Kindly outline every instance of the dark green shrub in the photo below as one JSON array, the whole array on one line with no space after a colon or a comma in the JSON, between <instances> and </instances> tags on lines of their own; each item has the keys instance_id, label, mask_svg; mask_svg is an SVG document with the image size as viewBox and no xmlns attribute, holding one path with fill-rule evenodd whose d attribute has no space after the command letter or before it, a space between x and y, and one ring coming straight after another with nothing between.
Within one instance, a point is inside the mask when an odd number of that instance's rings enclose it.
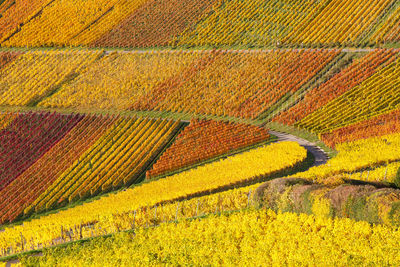
<instances>
[{"instance_id":1,"label":"dark green shrub","mask_svg":"<svg viewBox=\"0 0 400 267\"><path fill-rule=\"evenodd\" d=\"M397 188L400 188L400 168L399 168L396 175L395 180L394 178L394 183Z\"/></svg>"}]
</instances>

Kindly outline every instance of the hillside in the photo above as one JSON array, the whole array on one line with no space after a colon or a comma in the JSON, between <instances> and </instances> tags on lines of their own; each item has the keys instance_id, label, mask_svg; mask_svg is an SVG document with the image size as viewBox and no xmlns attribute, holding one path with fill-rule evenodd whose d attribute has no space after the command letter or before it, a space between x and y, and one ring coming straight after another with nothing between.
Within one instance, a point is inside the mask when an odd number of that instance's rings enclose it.
<instances>
[{"instance_id":1,"label":"hillside","mask_svg":"<svg viewBox=\"0 0 400 267\"><path fill-rule=\"evenodd\" d=\"M309 265L325 266L370 265L398 266L400 262L397 251L400 238L400 2L392 0L309 0L305 1L241 0L113 0L109 1L43 0L24 1L0 0L0 263L41 266L70 265L88 266L143 265Z\"/></svg>"},{"instance_id":2,"label":"hillside","mask_svg":"<svg viewBox=\"0 0 400 267\"><path fill-rule=\"evenodd\" d=\"M71 46L139 48L152 47L229 47L233 46L248 47L296 47L300 46L313 47L327 47L348 46L352 47L369 46L380 46L398 42L399 13L400 9L398 2L394 0L342 1L323 0L319 1L313 0L302 1L218 0L189 1L183 0L86 1L38 0L26 2L6 0L0 6L0 19L0 45L6 47Z\"/></svg>"}]
</instances>

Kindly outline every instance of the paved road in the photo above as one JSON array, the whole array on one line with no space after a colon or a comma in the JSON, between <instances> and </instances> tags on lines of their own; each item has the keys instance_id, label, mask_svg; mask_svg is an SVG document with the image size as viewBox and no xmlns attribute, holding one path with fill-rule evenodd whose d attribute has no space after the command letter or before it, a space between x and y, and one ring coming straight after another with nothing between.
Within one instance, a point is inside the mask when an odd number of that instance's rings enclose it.
<instances>
[{"instance_id":1,"label":"paved road","mask_svg":"<svg viewBox=\"0 0 400 267\"><path fill-rule=\"evenodd\" d=\"M315 159L315 163L311 166L317 166L325 164L327 162L328 158L327 154L319 147L315 145L316 144L306 140L290 134L269 130L269 133L278 137L278 141L292 141L296 142L305 148L314 155Z\"/></svg>"}]
</instances>

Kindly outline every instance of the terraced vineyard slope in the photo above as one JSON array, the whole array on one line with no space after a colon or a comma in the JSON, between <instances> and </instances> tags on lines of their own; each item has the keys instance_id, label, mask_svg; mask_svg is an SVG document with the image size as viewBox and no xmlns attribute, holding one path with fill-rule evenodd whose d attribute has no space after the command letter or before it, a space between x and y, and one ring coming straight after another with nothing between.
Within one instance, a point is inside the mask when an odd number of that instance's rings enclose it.
<instances>
[{"instance_id":1,"label":"terraced vineyard slope","mask_svg":"<svg viewBox=\"0 0 400 267\"><path fill-rule=\"evenodd\" d=\"M7 262L31 266L196 265L241 265L392 266L399 266L400 180L400 1L392 0L106 0L0 0L0 265Z\"/></svg>"}]
</instances>

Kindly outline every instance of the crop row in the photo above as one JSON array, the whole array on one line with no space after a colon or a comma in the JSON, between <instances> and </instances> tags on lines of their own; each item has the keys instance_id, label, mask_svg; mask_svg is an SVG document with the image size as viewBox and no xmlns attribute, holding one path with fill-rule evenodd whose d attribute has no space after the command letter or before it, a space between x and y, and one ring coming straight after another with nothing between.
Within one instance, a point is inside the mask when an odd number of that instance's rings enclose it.
<instances>
[{"instance_id":1,"label":"crop row","mask_svg":"<svg viewBox=\"0 0 400 267\"><path fill-rule=\"evenodd\" d=\"M178 128L179 122L164 120L93 116L30 113L19 115L0 131L0 147L3 151L0 155L1 181L0 200L0 222L13 221L25 212L27 214L34 210L48 209L60 204L82 198L135 182L168 141ZM5 114L3 120L5 124L11 115Z\"/></svg>"},{"instance_id":2,"label":"crop row","mask_svg":"<svg viewBox=\"0 0 400 267\"><path fill-rule=\"evenodd\" d=\"M85 72L69 83L64 85L51 97L39 103L39 106L50 107L109 109L127 110L130 106L138 100L140 96L146 93L159 84L166 83L173 77L180 74L185 69L190 67L196 60L202 56L201 53L160 53L112 53L103 57L89 66Z\"/></svg>"},{"instance_id":3,"label":"crop row","mask_svg":"<svg viewBox=\"0 0 400 267\"><path fill-rule=\"evenodd\" d=\"M299 51L261 51L248 53L223 51L209 52L194 51L188 52L112 53L101 56L101 51L94 52L82 51L33 51L20 54L4 53L5 57L14 59L0 70L0 92L2 96L0 105L38 105L42 107L73 108L79 109L154 110L237 117L256 119L284 99L298 91L337 55L338 51L315 50ZM355 123L397 108L398 102L396 90L398 50L376 50L358 59L326 82L310 91L295 105L273 120L294 125L319 133L323 133ZM355 109L358 115L353 117Z\"/></svg>"},{"instance_id":4,"label":"crop row","mask_svg":"<svg viewBox=\"0 0 400 267\"><path fill-rule=\"evenodd\" d=\"M351 179L355 179L363 181L373 182L377 182L390 183L393 185L397 186L397 188L400 188L399 172L400 168L400 162L393 162L376 168L372 170L365 171L361 171L357 173L352 173L344 178ZM400 219L397 220L397 226L400 220Z\"/></svg>"},{"instance_id":5,"label":"crop row","mask_svg":"<svg viewBox=\"0 0 400 267\"><path fill-rule=\"evenodd\" d=\"M379 44L383 41L398 41L399 8L392 8L397 2L393 0L363 0L331 1L327 0L315 1L311 0L303 1L298 0L285 2L253 0L244 1L232 0L228 2L213 0L197 0L193 1L183 0L161 0L157 1L141 0L134 1L124 0L100 1L90 0L86 1L72 0L35 0L28 3L5 1L0 5L0 42L2 46L12 47L69 46L122 47L145 47L168 46L180 47L195 46L254 46L258 47L286 45L291 46L316 45L327 45L331 46L344 45L356 46L370 41Z\"/></svg>"},{"instance_id":6,"label":"crop row","mask_svg":"<svg viewBox=\"0 0 400 267\"><path fill-rule=\"evenodd\" d=\"M278 101L287 94L292 94L315 75L339 53L338 51L302 51L262 51L250 53L218 51L214 52L209 51L138 53L113 53L103 57L90 66L87 70L72 81L64 85L53 95L37 104L42 107L113 109L158 110L250 118L255 118Z\"/></svg>"},{"instance_id":7,"label":"crop row","mask_svg":"<svg viewBox=\"0 0 400 267\"><path fill-rule=\"evenodd\" d=\"M333 219L304 214L284 213L278 213L265 209L258 210L246 210L235 213L215 215L200 219L160 225L159 227L146 229L139 229L133 233L122 233L106 238L97 238L84 244L76 244L66 248L46 250L43 257L34 257L22 259L25 265L85 265L89 263L98 266L113 266L118 265L129 266L133 263L144 266L177 265L183 264L196 266L211 265L234 266L262 266L267 263L273 266L332 266L365 265L399 265L398 246L400 239L400 234L399 230L347 219Z\"/></svg>"},{"instance_id":8,"label":"crop row","mask_svg":"<svg viewBox=\"0 0 400 267\"><path fill-rule=\"evenodd\" d=\"M385 185L391 184L396 186L399 188L399 183L398 176L400 168L400 161L394 162L378 166L378 167L365 170L362 170L354 172L344 172L337 174L331 176L325 179L324 183L331 185L340 184L345 183L349 181L363 181L370 182L373 184L387 184Z\"/></svg>"},{"instance_id":9,"label":"crop row","mask_svg":"<svg viewBox=\"0 0 400 267\"><path fill-rule=\"evenodd\" d=\"M7 127L18 115L16 113L12 113L6 112L8 113L0 113L0 130Z\"/></svg>"},{"instance_id":10,"label":"crop row","mask_svg":"<svg viewBox=\"0 0 400 267\"><path fill-rule=\"evenodd\" d=\"M212 6L218 1L214 0L183 0L167 1L148 1L141 6L119 24L110 31L91 43L82 40L81 42L94 47L144 47L167 46L182 32L186 29L192 27L206 14L210 11Z\"/></svg>"},{"instance_id":11,"label":"crop row","mask_svg":"<svg viewBox=\"0 0 400 267\"><path fill-rule=\"evenodd\" d=\"M339 152L337 156L328 160L327 164L311 168L305 172L296 174L296 176L322 182L327 181L327 178L342 174L343 173L350 173L365 170L372 169L391 162L395 162L400 160L400 150L398 149L400 145L400 134L397 133L378 137L374 137L336 145L336 149Z\"/></svg>"},{"instance_id":12,"label":"crop row","mask_svg":"<svg viewBox=\"0 0 400 267\"><path fill-rule=\"evenodd\" d=\"M371 38L371 40L376 42L377 43L394 42L398 42L400 39L399 26L400 28L400 5L396 4L398 5L397 7L389 17L385 21L379 30L374 33L374 34Z\"/></svg>"},{"instance_id":13,"label":"crop row","mask_svg":"<svg viewBox=\"0 0 400 267\"><path fill-rule=\"evenodd\" d=\"M357 46L364 41L379 23L386 11L394 1L389 0L381 1L377 0L319 1L297 1L283 2L254 0L245 2L237 0L233 0L228 3L222 2L207 16L197 24L194 30L189 29L179 35L173 43L176 46L227 46L231 45L240 46L277 46L286 45L291 46L318 45L339 46L337 45ZM397 32L396 24L390 23L381 30ZM392 17L388 20L393 21ZM380 33L379 28L376 32Z\"/></svg>"},{"instance_id":14,"label":"crop row","mask_svg":"<svg viewBox=\"0 0 400 267\"><path fill-rule=\"evenodd\" d=\"M64 228L58 233L59 237L54 240L48 240L49 236L42 236L38 239L32 239L28 240L24 237L23 241L25 250L46 246L46 243L40 242L48 242L48 245L77 240L88 237L99 236L116 232L147 227L178 220L200 216L217 212L238 210L255 205L253 199L256 188L261 184L257 184L203 196L181 201L152 206L147 206L121 213L114 214L112 220L104 220L95 224L81 225L77 225L72 228ZM16 232L11 229L6 237L9 253L14 253L21 250L22 246L21 239L13 237ZM6 253L6 249L4 249L2 254Z\"/></svg>"},{"instance_id":15,"label":"crop row","mask_svg":"<svg viewBox=\"0 0 400 267\"><path fill-rule=\"evenodd\" d=\"M51 186L58 177L83 153L92 146L94 142L104 134L113 124L116 119L111 117L107 118L99 116L84 116L65 136L46 153L41 157L24 172L14 180L11 184L0 191L0 204L1 208L0 217L2 222L8 221L12 221L20 215L27 206L32 204L47 188Z\"/></svg>"},{"instance_id":16,"label":"crop row","mask_svg":"<svg viewBox=\"0 0 400 267\"><path fill-rule=\"evenodd\" d=\"M321 135L321 140L330 147L334 148L336 144L374 137L377 137L390 134L396 133L400 133L400 110L395 110L395 111L372 118L368 120L362 121L358 123L344 127L325 134Z\"/></svg>"},{"instance_id":17,"label":"crop row","mask_svg":"<svg viewBox=\"0 0 400 267\"><path fill-rule=\"evenodd\" d=\"M9 52L0 52L0 70L6 66L17 57L20 53L14 52L15 53Z\"/></svg>"},{"instance_id":18,"label":"crop row","mask_svg":"<svg viewBox=\"0 0 400 267\"><path fill-rule=\"evenodd\" d=\"M321 44L336 45L340 44L355 45L359 43L358 38L367 36L371 27L376 24L379 17L388 5L394 1L388 0L347 0L345 1L335 0L329 2L324 9L313 18L305 24L301 24L288 35L287 43L304 44Z\"/></svg>"},{"instance_id":19,"label":"crop row","mask_svg":"<svg viewBox=\"0 0 400 267\"><path fill-rule=\"evenodd\" d=\"M165 120L132 119L130 120L120 120L88 150L79 157L68 169L64 171L50 187L38 197L30 207L25 212L27 213L34 208L37 211L51 208L54 204L66 201L71 201L115 188L123 184L127 184L135 181L144 170L147 164L152 160L155 155L166 143L177 127L179 123Z\"/></svg>"},{"instance_id":20,"label":"crop row","mask_svg":"<svg viewBox=\"0 0 400 267\"><path fill-rule=\"evenodd\" d=\"M84 2L77 0L54 0L32 19L28 21L13 35L7 40L2 43L3 46L28 46L30 47L58 45L57 46L76 44L77 45L84 45L95 40L110 30L138 7L147 0L135 1L126 1L128 0L119 1L115 0L111 1L101 1L89 0Z\"/></svg>"},{"instance_id":21,"label":"crop row","mask_svg":"<svg viewBox=\"0 0 400 267\"><path fill-rule=\"evenodd\" d=\"M127 19L127 17L136 12L136 10L146 3L151 1L145 0L137 0L133 1L129 0L120 0L116 1L113 1L113 6L105 10L102 14L95 18L92 17L90 22L88 26L81 31L76 31L74 36L70 39L63 42L58 42L57 45L67 45L65 44L76 46L90 46L94 42L103 36L106 35L113 29ZM87 8L83 2L79 1L74 1L80 4L83 8ZM63 1L60 1L59 5L64 6ZM100 1L102 2L108 5L108 1ZM66 18L65 14L70 13L65 11L64 15ZM49 23L52 23L52 20L48 20ZM62 36L62 29L60 33ZM86 16L87 12L83 15Z\"/></svg>"},{"instance_id":22,"label":"crop row","mask_svg":"<svg viewBox=\"0 0 400 267\"><path fill-rule=\"evenodd\" d=\"M18 116L6 127L0 131L0 191L14 180L44 154L55 144L61 139L72 129L81 118L79 115L64 116L53 113L52 114L46 113L29 113Z\"/></svg>"},{"instance_id":23,"label":"crop row","mask_svg":"<svg viewBox=\"0 0 400 267\"><path fill-rule=\"evenodd\" d=\"M172 146L167 149L153 166L151 170L146 173L147 179L192 165L212 158L221 155L232 152L238 149L268 140L270 137L267 130L263 128L243 124L239 124L211 121L206 121L192 120L188 126L178 135Z\"/></svg>"},{"instance_id":24,"label":"crop row","mask_svg":"<svg viewBox=\"0 0 400 267\"><path fill-rule=\"evenodd\" d=\"M5 171L1 173L3 186L0 195L0 219L2 223L15 220L23 214L27 215L57 206L119 187L123 184L129 184L135 181L178 129L178 123L164 120L134 119L127 119L116 117L88 116L75 115L71 116L43 113L30 113L24 114L4 113L0 115L2 148L3 152L0 159ZM225 153L232 149L251 145L257 142L265 141L269 136L266 130L252 126L208 122L195 126L197 135L191 135L192 141L199 136L208 137L201 143L203 147L211 147L224 138L227 139L218 148ZM191 153L202 160L216 155L214 150L208 154ZM199 139L194 142L184 142L189 150L199 145ZM183 144L178 137L177 144L182 149ZM12 163L13 168L5 168ZM179 150L173 153L178 154Z\"/></svg>"},{"instance_id":25,"label":"crop row","mask_svg":"<svg viewBox=\"0 0 400 267\"><path fill-rule=\"evenodd\" d=\"M81 225L93 224L92 228L100 229L104 232L115 231L115 227L112 223L118 215L129 213L133 216L133 212L141 207L149 207L162 203L197 195L201 193L224 188L261 179L265 179L276 173L298 165L306 159L306 150L294 142L283 142L255 149L240 154L162 179L148 183L110 195L101 199L29 221L24 222L24 224L6 228L0 235L1 248L7 250L8 247L21 241L21 235L27 242L28 246L41 244L47 246L60 236L60 229L75 229Z\"/></svg>"},{"instance_id":26,"label":"crop row","mask_svg":"<svg viewBox=\"0 0 400 267\"><path fill-rule=\"evenodd\" d=\"M13 0L2 0L1 4L0 5L0 14L2 14L13 5L16 3L13 3Z\"/></svg>"},{"instance_id":27,"label":"crop row","mask_svg":"<svg viewBox=\"0 0 400 267\"><path fill-rule=\"evenodd\" d=\"M6 0L0 6L1 11L2 9L0 20L0 43L7 39L19 30L19 28L41 11L44 6L48 4L52 0L24 0L16 2L17 1L10 1Z\"/></svg>"},{"instance_id":28,"label":"crop row","mask_svg":"<svg viewBox=\"0 0 400 267\"><path fill-rule=\"evenodd\" d=\"M297 26L308 20L309 16L313 16L321 8L325 5L326 1L321 1L318 3L315 1L296 1L284 2L252 0L247 1L233 0L227 3L223 2L219 2L211 13L204 17L196 26L193 30L189 28L174 40L173 44L177 46L199 46L212 45L216 46L231 45L250 45L259 46L280 45L288 34Z\"/></svg>"},{"instance_id":29,"label":"crop row","mask_svg":"<svg viewBox=\"0 0 400 267\"><path fill-rule=\"evenodd\" d=\"M286 95L294 93L337 55L339 51L329 51L325 53L318 51L274 51L251 54L240 54L235 52L219 53L212 55L208 58L209 63L200 71L193 72L178 80L179 85L174 88L168 88L164 86L160 86L144 97L137 103L133 105L133 109L144 110L150 109L213 115L249 118L256 118ZM166 89L168 94L164 96Z\"/></svg>"},{"instance_id":30,"label":"crop row","mask_svg":"<svg viewBox=\"0 0 400 267\"><path fill-rule=\"evenodd\" d=\"M400 74L399 76L400 69L399 58L395 61L390 63L388 66L381 68L374 74L357 86L331 101L326 105L312 113L296 124L301 127L316 133L326 133L338 128L344 127L399 108L400 106Z\"/></svg>"},{"instance_id":31,"label":"crop row","mask_svg":"<svg viewBox=\"0 0 400 267\"><path fill-rule=\"evenodd\" d=\"M94 52L44 51L33 51L22 54L4 68L0 69L0 105L29 105L33 104L42 98L52 93L57 89L59 85L77 75L80 71L97 58L102 52Z\"/></svg>"},{"instance_id":32,"label":"crop row","mask_svg":"<svg viewBox=\"0 0 400 267\"><path fill-rule=\"evenodd\" d=\"M313 50L309 51L277 51L248 53L219 51L213 52L199 52L112 53L99 58L101 52L29 52L21 55L1 70L0 87L3 97L0 102L4 105L30 105L38 103L41 107L108 109L127 110L154 110L237 117L256 119L282 100L295 93L312 78L337 55L338 51ZM309 91L302 100L273 120L296 125L318 133L324 133L395 109L398 104L396 86L398 50L376 50L362 57L321 85ZM363 112L353 118L354 110ZM368 99L375 99L370 103L363 103ZM63 67L67 63L68 68Z\"/></svg>"},{"instance_id":33,"label":"crop row","mask_svg":"<svg viewBox=\"0 0 400 267\"><path fill-rule=\"evenodd\" d=\"M354 60L349 66L343 69L337 74L327 81L319 86L310 90L305 94L304 98L300 100L292 107L277 116L273 120L286 124L295 125L300 121L310 114L327 104L331 101L360 84L380 69L395 60L397 56L396 52L392 50L377 50L371 52L366 55Z\"/></svg>"}]
</instances>

